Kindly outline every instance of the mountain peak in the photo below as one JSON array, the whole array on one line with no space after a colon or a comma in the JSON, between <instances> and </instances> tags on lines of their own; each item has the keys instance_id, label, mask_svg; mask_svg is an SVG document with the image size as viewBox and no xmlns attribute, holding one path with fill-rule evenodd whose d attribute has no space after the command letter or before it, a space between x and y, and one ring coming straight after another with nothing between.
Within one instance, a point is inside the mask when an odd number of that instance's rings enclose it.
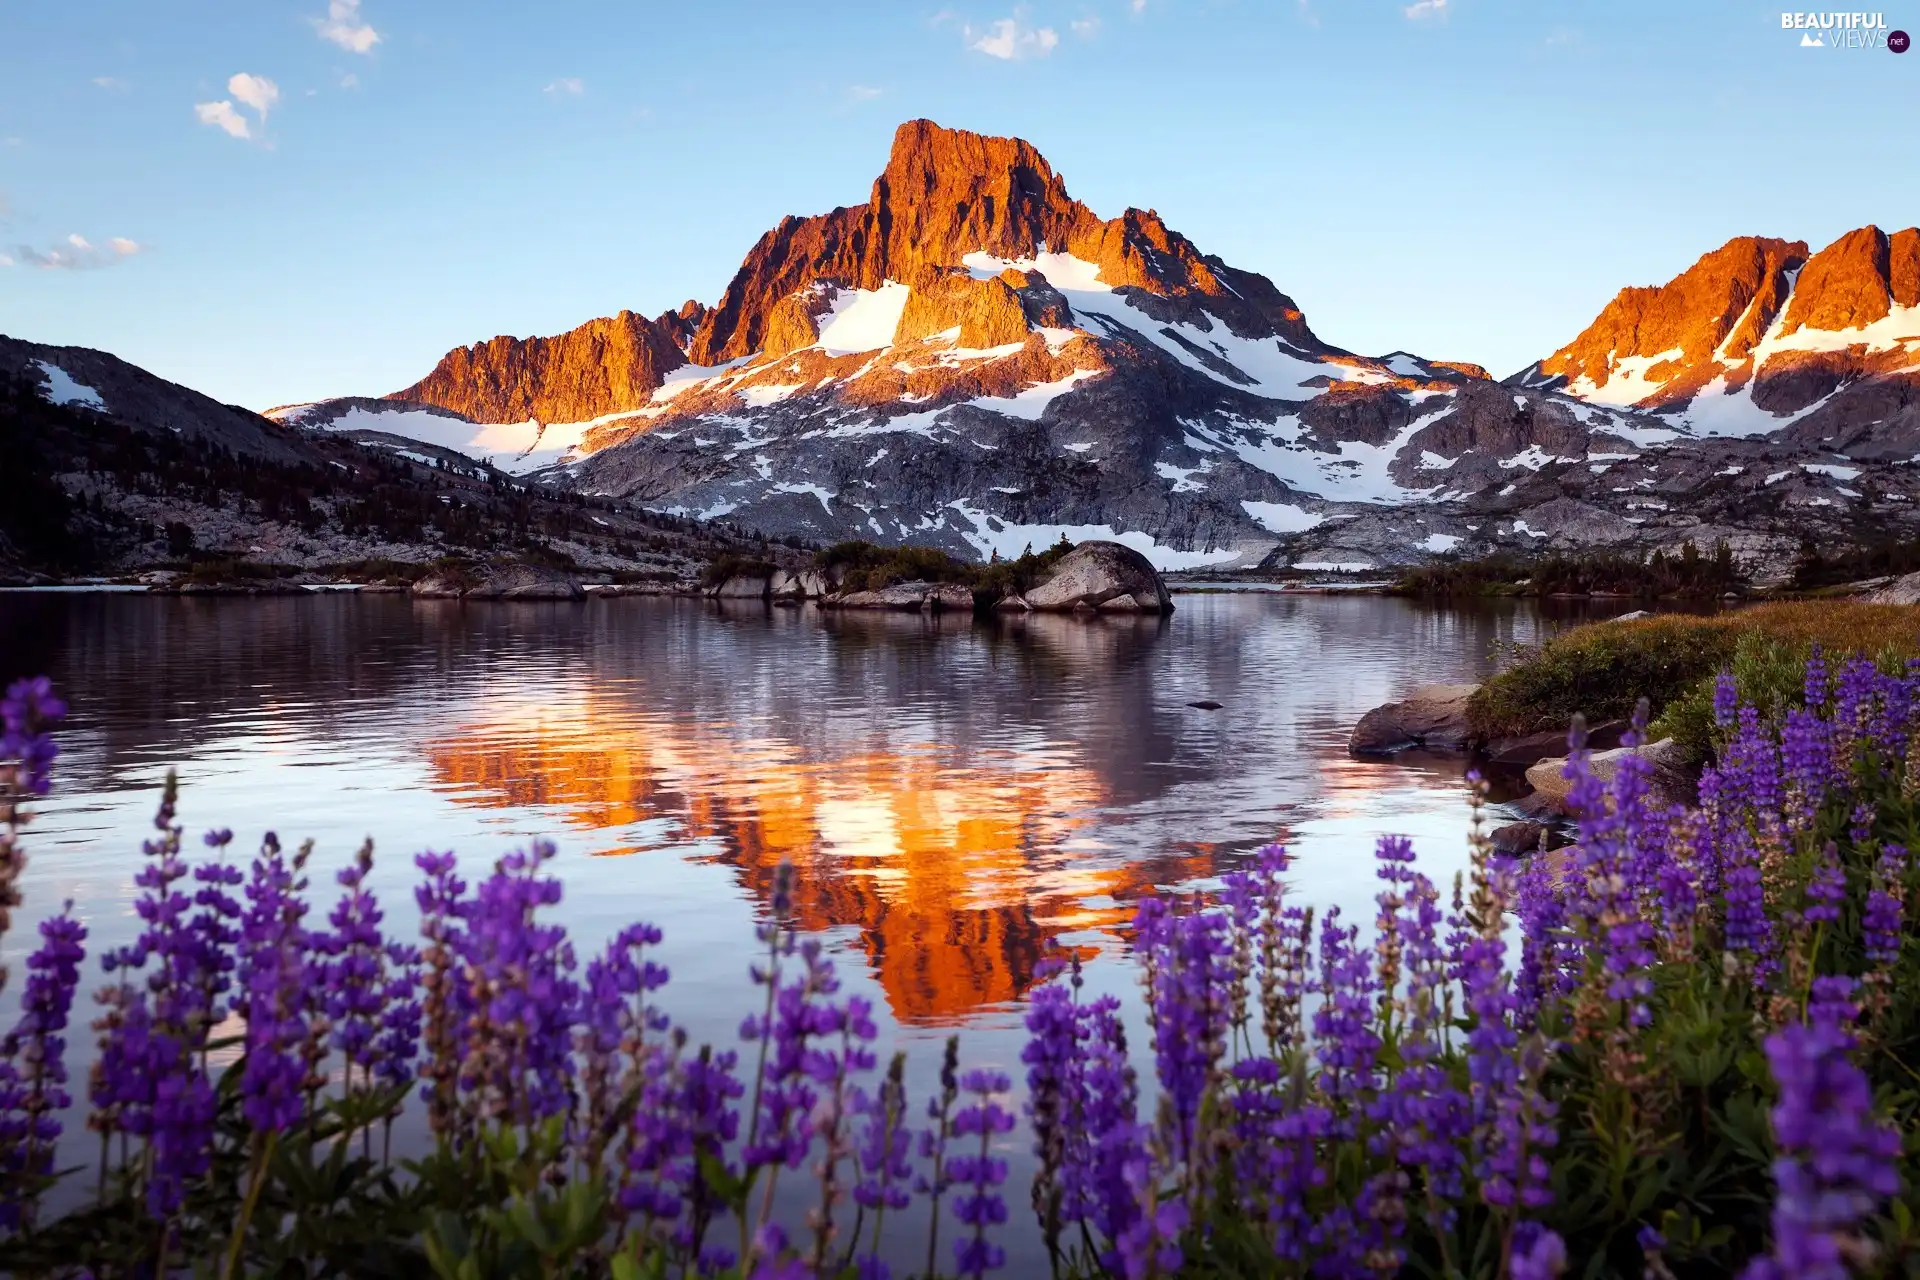
<instances>
[{"instance_id":1,"label":"mountain peak","mask_svg":"<svg viewBox=\"0 0 1920 1280\"><path fill-rule=\"evenodd\" d=\"M878 290L890 281L916 288L963 269L970 254L1006 263L1031 264L1043 254L1066 255L1094 268L1100 285L1192 300L1244 336L1280 336L1302 347L1319 346L1296 306L1264 278L1207 258L1151 210L1130 209L1106 221L1068 194L1064 181L1031 142L980 134L919 119L897 129L886 167L874 182L867 203L805 218L786 217L756 244L687 350L693 363L716 365L764 349L775 313L793 295L821 280L851 289Z\"/></svg>"},{"instance_id":2,"label":"mountain peak","mask_svg":"<svg viewBox=\"0 0 1920 1280\"><path fill-rule=\"evenodd\" d=\"M1903 403L1907 385L1920 376L1920 338L1911 309L1920 306L1920 228L1888 233L1867 224L1810 255L1806 242L1747 236L1731 240L1664 285L1623 289L1579 337L1518 378L1521 385L1555 389L1605 405L1653 410L1708 435L1763 435L1789 428L1825 443L1861 438L1858 433L1887 418L1887 403Z\"/></svg>"}]
</instances>

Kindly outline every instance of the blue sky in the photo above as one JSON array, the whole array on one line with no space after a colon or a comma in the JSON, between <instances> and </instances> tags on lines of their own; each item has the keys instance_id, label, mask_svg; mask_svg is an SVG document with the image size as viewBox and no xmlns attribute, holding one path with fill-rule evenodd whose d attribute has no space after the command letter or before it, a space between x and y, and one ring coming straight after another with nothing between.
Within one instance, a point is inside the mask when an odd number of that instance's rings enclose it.
<instances>
[{"instance_id":1,"label":"blue sky","mask_svg":"<svg viewBox=\"0 0 1920 1280\"><path fill-rule=\"evenodd\" d=\"M649 313L718 294L756 237L780 218L862 201L902 119L1027 137L1099 214L1152 206L1206 251L1273 278L1326 340L1373 355L1399 348L1510 372L1572 338L1621 285L1662 281L1734 234L1772 234L1821 244L1868 221L1893 229L1920 221L1920 52L1802 49L1775 7L1732 2L1579 4L1556 0L947 0L814 4L553 0L534 6L474 0L8 0L0 25L0 333L105 349L215 396L254 407L335 394L388 392L419 378L446 349L501 333L550 333L625 307ZM1920 0L1886 21L1920 33Z\"/></svg>"}]
</instances>

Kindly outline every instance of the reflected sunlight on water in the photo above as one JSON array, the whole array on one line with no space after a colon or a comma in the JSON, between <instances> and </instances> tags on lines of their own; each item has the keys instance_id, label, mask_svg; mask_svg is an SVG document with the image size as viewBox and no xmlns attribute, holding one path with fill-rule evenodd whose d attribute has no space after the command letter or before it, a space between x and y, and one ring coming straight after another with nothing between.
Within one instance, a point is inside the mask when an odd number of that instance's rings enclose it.
<instances>
[{"instance_id":1,"label":"reflected sunlight on water","mask_svg":"<svg viewBox=\"0 0 1920 1280\"><path fill-rule=\"evenodd\" d=\"M397 924L408 927L413 851L454 847L471 872L529 837L555 839L568 895L560 910L586 950L637 917L665 927L675 1009L697 1037L730 1040L744 990L745 948L781 860L796 864L800 921L840 956L845 976L893 1015L888 1037L929 1038L961 1024L985 1056L1013 1060L1018 1003L1050 947L1077 948L1095 985L1128 992L1127 921L1143 893L1203 888L1267 840L1292 845L1298 894L1370 916L1373 839L1386 832L1410 833L1437 880L1463 863L1466 820L1460 762L1359 763L1345 756L1345 736L1360 713L1418 683L1478 677L1496 644L1535 639L1547 624L1527 602L1445 610L1375 597L1185 596L1171 619L1039 617L991 621L642 599L563 604L469 605L372 596L228 600L25 594L0 599L0 668L52 673L74 704L55 794L32 829L27 907L5 950L17 959L36 922L70 895L91 926L95 953L132 935L130 879L165 769L180 768L187 823L316 840L314 883L323 887L369 833L381 849L374 880Z\"/></svg>"}]
</instances>

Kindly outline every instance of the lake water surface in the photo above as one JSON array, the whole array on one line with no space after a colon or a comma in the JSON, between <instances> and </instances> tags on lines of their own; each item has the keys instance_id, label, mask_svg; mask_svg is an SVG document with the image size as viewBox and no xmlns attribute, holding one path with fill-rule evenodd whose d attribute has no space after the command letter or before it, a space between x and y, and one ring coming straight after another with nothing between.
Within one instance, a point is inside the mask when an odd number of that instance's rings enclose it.
<instances>
[{"instance_id":1,"label":"lake water surface","mask_svg":"<svg viewBox=\"0 0 1920 1280\"><path fill-rule=\"evenodd\" d=\"M1460 761L1354 762L1344 742L1361 713L1421 682L1473 680L1489 671L1497 645L1533 642L1560 624L1526 601L1447 609L1370 596L1182 595L1171 619L1040 617L991 621L632 598L565 604L467 604L345 594L236 600L0 592L0 675L46 671L72 702L55 788L30 829L26 902L4 947L16 975L38 920L72 897L98 951L133 936L131 882L165 771L178 768L188 833L228 825L242 850L271 828L289 845L311 837L319 896L366 836L376 840L376 882L394 924L411 929L412 855L423 848L458 850L471 879L502 853L539 836L557 843L564 918L586 953L634 918L661 925L672 979L663 1002L695 1039L731 1044L748 1005L751 932L782 860L796 866L798 918L836 957L845 990L874 999L885 1043L913 1050L912 1082L930 1084L941 1038L960 1029L966 1062L1019 1072L1021 1000L1050 949L1075 948L1095 989L1135 991L1126 926L1142 894L1203 889L1270 840L1291 846L1299 897L1370 919L1376 836L1410 834L1427 872L1443 882L1464 865L1468 810Z\"/></svg>"}]
</instances>

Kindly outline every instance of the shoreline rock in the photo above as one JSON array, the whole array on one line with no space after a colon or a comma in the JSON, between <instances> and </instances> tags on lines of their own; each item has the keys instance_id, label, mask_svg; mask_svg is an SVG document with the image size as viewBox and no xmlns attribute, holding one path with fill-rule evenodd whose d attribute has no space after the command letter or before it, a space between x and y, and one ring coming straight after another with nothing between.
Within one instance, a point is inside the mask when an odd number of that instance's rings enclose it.
<instances>
[{"instance_id":1,"label":"shoreline rock","mask_svg":"<svg viewBox=\"0 0 1920 1280\"><path fill-rule=\"evenodd\" d=\"M1348 746L1350 755L1361 757L1390 755L1417 748L1465 751L1469 741L1467 702L1479 686L1462 684L1436 684L1417 687L1403 699L1374 708L1363 716L1351 733Z\"/></svg>"},{"instance_id":2,"label":"shoreline rock","mask_svg":"<svg viewBox=\"0 0 1920 1280\"><path fill-rule=\"evenodd\" d=\"M498 565L480 565L470 568L454 566L436 570L419 579L410 590L415 598L442 599L524 601L568 601L585 600L587 593L577 578L557 570L535 565L518 563Z\"/></svg>"},{"instance_id":3,"label":"shoreline rock","mask_svg":"<svg viewBox=\"0 0 1920 1280\"><path fill-rule=\"evenodd\" d=\"M1631 755L1639 755L1650 764L1649 790L1651 798L1657 803L1669 805L1690 803L1695 799L1696 780L1687 768L1679 745L1670 737L1635 748L1623 747L1593 752L1589 757L1592 773L1603 783L1610 784L1617 775L1622 762ZM1536 804L1547 806L1547 811L1565 814L1565 802L1572 785L1563 775L1567 757L1541 759L1526 770L1526 779L1535 788Z\"/></svg>"},{"instance_id":4,"label":"shoreline rock","mask_svg":"<svg viewBox=\"0 0 1920 1280\"><path fill-rule=\"evenodd\" d=\"M1108 541L1083 541L1054 565L1046 579L1023 593L1011 593L995 606L1040 611L1071 611L1143 613L1171 613L1175 605L1163 580L1143 554L1124 544Z\"/></svg>"}]
</instances>

